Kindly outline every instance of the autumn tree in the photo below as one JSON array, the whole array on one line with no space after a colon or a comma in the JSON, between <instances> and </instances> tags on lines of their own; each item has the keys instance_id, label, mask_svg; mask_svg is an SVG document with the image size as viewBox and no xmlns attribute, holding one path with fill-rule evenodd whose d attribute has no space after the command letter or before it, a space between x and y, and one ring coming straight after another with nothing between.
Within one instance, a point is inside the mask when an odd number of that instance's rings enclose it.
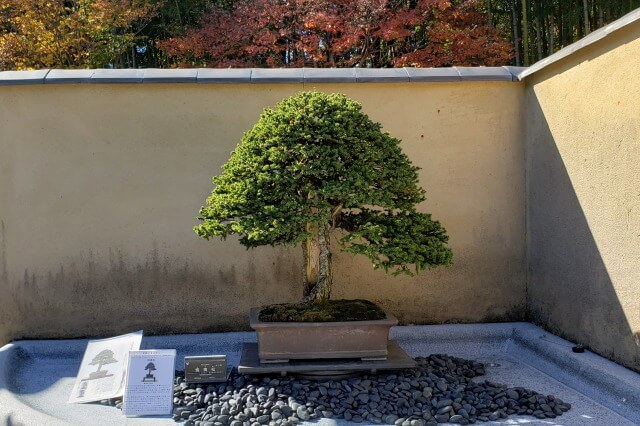
<instances>
[{"instance_id":1,"label":"autumn tree","mask_svg":"<svg viewBox=\"0 0 640 426\"><path fill-rule=\"evenodd\" d=\"M481 1L464 1L454 6L450 4L444 7L437 7L431 8L430 18L425 25L426 40L421 48L416 48L406 53L396 61L396 65L407 66L432 67L439 67L456 65L461 66L497 66L508 65L512 57L512 51L509 42L501 36L500 32L491 25L487 25L487 16L480 10Z\"/></svg>"},{"instance_id":2,"label":"autumn tree","mask_svg":"<svg viewBox=\"0 0 640 426\"><path fill-rule=\"evenodd\" d=\"M204 17L202 28L189 31L183 36L166 40L162 46L178 66L264 66L269 67L292 66L346 67L354 66L375 67L407 66L502 65L509 64L512 55L510 43L502 38L497 30L487 25L485 16L481 11L482 2L475 0L418 0L414 1L398 0L292 0L283 2L274 0L238 0L231 10L215 8Z\"/></svg>"},{"instance_id":3,"label":"autumn tree","mask_svg":"<svg viewBox=\"0 0 640 426\"><path fill-rule=\"evenodd\" d=\"M0 69L66 68L119 66L122 54L131 47L141 29L155 13L156 7L148 0L3 0L0 4Z\"/></svg>"},{"instance_id":4,"label":"autumn tree","mask_svg":"<svg viewBox=\"0 0 640 426\"><path fill-rule=\"evenodd\" d=\"M126 57L125 62L134 67L167 67L169 63L166 53L158 47L158 43L172 37L177 37L192 29L199 28L201 20L211 6L223 10L230 10L233 6L235 0L154 0L157 5L157 11L155 15L145 27L140 32L141 39Z\"/></svg>"}]
</instances>

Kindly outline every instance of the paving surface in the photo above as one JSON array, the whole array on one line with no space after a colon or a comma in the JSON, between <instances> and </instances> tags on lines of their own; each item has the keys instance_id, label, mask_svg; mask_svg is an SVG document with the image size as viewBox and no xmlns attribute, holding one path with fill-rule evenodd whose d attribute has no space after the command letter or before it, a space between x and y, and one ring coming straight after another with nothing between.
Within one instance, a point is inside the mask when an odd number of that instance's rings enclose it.
<instances>
[{"instance_id":1,"label":"paving surface","mask_svg":"<svg viewBox=\"0 0 640 426\"><path fill-rule=\"evenodd\" d=\"M527 323L508 323L502 324L416 326L394 327L392 337L412 356L442 353L485 362L487 374L477 379L524 387L546 394L552 394L572 404L572 410L555 419L541 420L528 416L512 416L504 420L476 424L495 425L640 425L640 375L588 352L581 354L572 353L570 343ZM86 340L59 340L55 341L18 341L0 348L0 424L13 425L54 425L63 424L96 425L170 425L175 423L169 418L125 418L117 408L93 404L66 404L86 345ZM182 368L183 356L188 355L226 354L231 365L238 365L242 343L255 341L255 335L249 332L145 337L142 345L144 349L176 348L178 352L178 368ZM325 419L305 424L323 426L355 424L342 420Z\"/></svg>"}]
</instances>

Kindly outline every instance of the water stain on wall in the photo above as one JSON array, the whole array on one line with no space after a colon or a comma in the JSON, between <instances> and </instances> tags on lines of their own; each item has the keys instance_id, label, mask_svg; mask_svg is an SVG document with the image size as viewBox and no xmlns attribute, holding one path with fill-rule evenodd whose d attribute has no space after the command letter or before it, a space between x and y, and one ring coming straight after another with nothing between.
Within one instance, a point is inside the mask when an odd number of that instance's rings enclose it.
<instances>
[{"instance_id":1,"label":"water stain on wall","mask_svg":"<svg viewBox=\"0 0 640 426\"><path fill-rule=\"evenodd\" d=\"M242 264L197 264L185 259L164 255L155 247L141 261L118 249L111 249L105 259L91 252L63 261L55 271L39 271L35 269L25 269L21 279L8 283L11 305L3 311L2 318L13 317L13 338L44 338L96 336L125 332L140 328L151 334L247 329L248 323L248 312L251 307L270 303L296 301L300 296L299 283L291 278L292 272L300 270L300 264L283 249L275 249L272 263L250 258Z\"/></svg>"}]
</instances>

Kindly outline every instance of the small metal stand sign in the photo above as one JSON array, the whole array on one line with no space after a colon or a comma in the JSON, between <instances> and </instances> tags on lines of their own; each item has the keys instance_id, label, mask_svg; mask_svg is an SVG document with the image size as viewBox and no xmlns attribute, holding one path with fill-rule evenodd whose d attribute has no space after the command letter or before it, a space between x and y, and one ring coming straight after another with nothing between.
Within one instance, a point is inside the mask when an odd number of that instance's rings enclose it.
<instances>
[{"instance_id":1,"label":"small metal stand sign","mask_svg":"<svg viewBox=\"0 0 640 426\"><path fill-rule=\"evenodd\" d=\"M185 356L185 379L186 383L202 383L225 382L227 381L230 373L230 369L227 365L226 355L210 355L206 356Z\"/></svg>"}]
</instances>

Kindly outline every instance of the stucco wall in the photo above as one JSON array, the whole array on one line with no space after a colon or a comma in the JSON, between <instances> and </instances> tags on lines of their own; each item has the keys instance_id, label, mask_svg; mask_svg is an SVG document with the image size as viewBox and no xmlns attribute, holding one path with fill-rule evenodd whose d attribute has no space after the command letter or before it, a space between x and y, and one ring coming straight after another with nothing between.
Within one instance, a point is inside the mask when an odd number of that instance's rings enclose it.
<instances>
[{"instance_id":1,"label":"stucco wall","mask_svg":"<svg viewBox=\"0 0 640 426\"><path fill-rule=\"evenodd\" d=\"M240 329L248 327L247 312L251 306L300 298L301 251L266 247L247 251L231 238L225 242L200 240L192 230L199 207L212 188L211 177L216 174L243 133L255 122L261 109L303 88L302 84L73 84L0 87L0 339L109 335L143 327L147 333ZM508 82L465 82L461 83L343 84L317 84L319 90L344 93L363 103L364 111L403 141L403 147L415 164L423 168L419 177L429 196L423 207L447 227L454 254L454 266L426 272L417 277L393 277L372 269L366 260L348 255L335 256L335 298L368 298L381 303L406 323L469 322L521 319L525 309L525 213L523 124L524 84Z\"/></svg>"},{"instance_id":2,"label":"stucco wall","mask_svg":"<svg viewBox=\"0 0 640 426\"><path fill-rule=\"evenodd\" d=\"M640 370L640 78L640 23L635 22L561 61L534 74L526 79L527 177L528 303L533 320L551 331L587 346L599 353L636 370Z\"/></svg>"}]
</instances>

